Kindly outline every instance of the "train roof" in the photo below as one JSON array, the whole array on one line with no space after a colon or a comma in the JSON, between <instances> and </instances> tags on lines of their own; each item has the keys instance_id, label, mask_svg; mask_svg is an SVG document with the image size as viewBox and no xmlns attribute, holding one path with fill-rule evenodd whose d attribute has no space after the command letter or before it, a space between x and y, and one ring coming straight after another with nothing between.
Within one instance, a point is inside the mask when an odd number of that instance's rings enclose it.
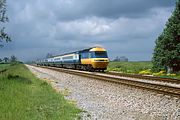
<instances>
[{"instance_id":1,"label":"train roof","mask_svg":"<svg viewBox=\"0 0 180 120\"><path fill-rule=\"evenodd\" d=\"M100 46L97 46L93 47L87 48L73 52L66 53L64 54L56 55L52 57L50 58L52 58L65 55L70 54L77 54L83 52L91 50L90 49L99 47ZM102 47L101 46L101 48L102 48Z\"/></svg>"}]
</instances>

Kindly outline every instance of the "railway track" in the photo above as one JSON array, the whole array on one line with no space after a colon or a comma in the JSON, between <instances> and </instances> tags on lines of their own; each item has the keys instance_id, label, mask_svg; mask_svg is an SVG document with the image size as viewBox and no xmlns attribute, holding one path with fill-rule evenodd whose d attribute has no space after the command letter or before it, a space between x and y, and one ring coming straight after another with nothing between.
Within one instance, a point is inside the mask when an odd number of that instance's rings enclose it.
<instances>
[{"instance_id":1,"label":"railway track","mask_svg":"<svg viewBox=\"0 0 180 120\"><path fill-rule=\"evenodd\" d=\"M70 74L78 75L79 76L83 76L85 77L97 79L106 81L111 82L128 85L129 86L133 86L137 88L144 89L152 90L152 91L168 95L178 97L180 98L180 80L174 79L162 78L146 76L134 75L130 75L119 73L111 73L113 72L107 73L89 72L85 71L81 71L69 69L60 68L45 66L40 66L40 67L53 70Z\"/></svg>"},{"instance_id":2,"label":"railway track","mask_svg":"<svg viewBox=\"0 0 180 120\"><path fill-rule=\"evenodd\" d=\"M168 78L164 78L153 76L142 75L136 74L128 74L116 72L108 72L105 74L115 75L119 76L128 77L133 78L131 77L141 79L145 79L153 81L157 81L164 82L173 83L180 84L180 80L178 79Z\"/></svg>"}]
</instances>

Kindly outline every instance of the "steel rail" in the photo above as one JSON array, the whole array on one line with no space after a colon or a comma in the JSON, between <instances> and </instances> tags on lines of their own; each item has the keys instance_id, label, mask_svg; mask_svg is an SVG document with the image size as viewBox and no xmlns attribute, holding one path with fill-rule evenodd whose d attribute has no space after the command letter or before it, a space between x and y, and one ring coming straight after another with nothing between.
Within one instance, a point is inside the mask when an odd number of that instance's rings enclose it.
<instances>
[{"instance_id":1,"label":"steel rail","mask_svg":"<svg viewBox=\"0 0 180 120\"><path fill-rule=\"evenodd\" d=\"M133 78L145 79L150 80L163 82L164 80L164 82L173 83L180 84L180 80L179 79L169 78L163 78L155 76L140 75L138 74L131 74L123 73L113 72L109 71L111 72L106 72L106 74L114 75L126 77L132 77L130 78L134 77Z\"/></svg>"},{"instance_id":2,"label":"steel rail","mask_svg":"<svg viewBox=\"0 0 180 120\"><path fill-rule=\"evenodd\" d=\"M99 74L96 72L79 71L77 70L67 69L54 67L44 66L40 66L40 67L53 70L70 74L72 74L85 77L96 79L102 80L110 82L118 83L130 86L133 86L137 88L146 89L156 92L162 93L165 94L172 96L179 97L180 99L180 87L171 86L166 84L161 84L153 83L152 80L146 79L147 80L152 81L150 82L144 82L141 78L142 81L139 81L130 79L130 77L129 75L126 79L124 78L119 78L111 76L104 76L103 74ZM140 79L140 78L135 77L134 78L132 74L131 77L132 78ZM159 80L162 82L168 82L167 80L165 81ZM175 84L180 85L179 83L175 82L174 82ZM172 81L171 82L172 84Z\"/></svg>"}]
</instances>

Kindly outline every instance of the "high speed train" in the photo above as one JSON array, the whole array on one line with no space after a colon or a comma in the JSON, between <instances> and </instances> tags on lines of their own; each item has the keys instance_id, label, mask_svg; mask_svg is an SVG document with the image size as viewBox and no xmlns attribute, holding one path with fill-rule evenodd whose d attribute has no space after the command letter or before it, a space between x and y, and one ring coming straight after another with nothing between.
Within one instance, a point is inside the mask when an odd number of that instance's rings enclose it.
<instances>
[{"instance_id":1,"label":"high speed train","mask_svg":"<svg viewBox=\"0 0 180 120\"><path fill-rule=\"evenodd\" d=\"M39 60L35 63L37 63L37 65L46 66L50 66L66 68L77 69L82 70L93 71L97 70L99 71L103 71L107 69L107 66L109 62L109 58L108 57L107 52L104 48L100 47L92 47L90 48L81 50L73 52L60 55L54 56L50 58Z\"/></svg>"}]
</instances>

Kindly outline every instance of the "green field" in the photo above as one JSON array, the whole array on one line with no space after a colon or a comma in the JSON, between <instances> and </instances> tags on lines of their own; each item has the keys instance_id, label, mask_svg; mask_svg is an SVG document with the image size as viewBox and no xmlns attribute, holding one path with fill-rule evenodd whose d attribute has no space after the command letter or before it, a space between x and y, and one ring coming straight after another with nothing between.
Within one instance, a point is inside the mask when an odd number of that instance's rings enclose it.
<instances>
[{"instance_id":1,"label":"green field","mask_svg":"<svg viewBox=\"0 0 180 120\"><path fill-rule=\"evenodd\" d=\"M17 64L13 65L5 64L0 64L0 120L71 120L75 118L79 119L79 115L78 115L81 111L80 109L76 108L77 107L73 104L65 100L63 95L60 94L55 91L47 82L40 80L33 75L23 64Z\"/></svg>"},{"instance_id":2,"label":"green field","mask_svg":"<svg viewBox=\"0 0 180 120\"><path fill-rule=\"evenodd\" d=\"M110 62L107 69L109 71L116 71L126 73L138 73L143 70L151 69L152 67L152 63L150 62Z\"/></svg>"},{"instance_id":3,"label":"green field","mask_svg":"<svg viewBox=\"0 0 180 120\"><path fill-rule=\"evenodd\" d=\"M179 73L173 74L166 74L165 72L161 71L157 73L153 73L153 71L151 71L153 65L152 62L144 61L146 62L110 62L108 66L107 71L114 71L123 73L138 74L143 73L145 75L152 75L161 77L166 78L173 78L180 79L180 75Z\"/></svg>"},{"instance_id":4,"label":"green field","mask_svg":"<svg viewBox=\"0 0 180 120\"><path fill-rule=\"evenodd\" d=\"M2 71L9 67L11 65L9 64L0 64L0 71Z\"/></svg>"}]
</instances>

